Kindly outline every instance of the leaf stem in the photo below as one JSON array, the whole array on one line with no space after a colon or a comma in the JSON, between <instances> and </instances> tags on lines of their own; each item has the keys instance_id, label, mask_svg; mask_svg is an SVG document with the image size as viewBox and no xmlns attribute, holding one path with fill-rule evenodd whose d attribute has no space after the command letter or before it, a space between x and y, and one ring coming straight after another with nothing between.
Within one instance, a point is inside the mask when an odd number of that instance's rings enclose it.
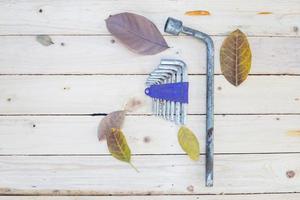
<instances>
[{"instance_id":1,"label":"leaf stem","mask_svg":"<svg viewBox=\"0 0 300 200\"><path fill-rule=\"evenodd\" d=\"M140 172L130 161L129 164L134 170L135 168L135 171L139 173Z\"/></svg>"}]
</instances>

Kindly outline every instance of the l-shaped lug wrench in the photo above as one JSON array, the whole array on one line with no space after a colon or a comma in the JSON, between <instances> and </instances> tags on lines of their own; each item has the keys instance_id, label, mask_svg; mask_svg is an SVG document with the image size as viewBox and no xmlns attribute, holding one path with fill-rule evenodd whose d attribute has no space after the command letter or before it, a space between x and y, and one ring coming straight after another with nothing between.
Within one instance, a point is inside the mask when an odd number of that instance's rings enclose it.
<instances>
[{"instance_id":1,"label":"l-shaped lug wrench","mask_svg":"<svg viewBox=\"0 0 300 200\"><path fill-rule=\"evenodd\" d=\"M206 187L213 187L213 164L214 150L213 137L213 133L214 125L213 127L214 115L213 106L214 78L214 48L213 41L210 36L202 32L183 26L183 23L179 20L169 17L166 22L164 30L167 33L174 35L178 35L181 33L195 37L201 40L206 43L207 49L207 84L206 89L207 87L206 96L206 180Z\"/></svg>"}]
</instances>

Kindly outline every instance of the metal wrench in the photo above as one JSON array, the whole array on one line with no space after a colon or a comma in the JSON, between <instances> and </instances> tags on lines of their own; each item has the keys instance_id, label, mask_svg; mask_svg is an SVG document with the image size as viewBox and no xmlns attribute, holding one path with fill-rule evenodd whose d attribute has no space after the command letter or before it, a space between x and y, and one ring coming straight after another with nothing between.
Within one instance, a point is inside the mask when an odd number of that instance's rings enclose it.
<instances>
[{"instance_id":1,"label":"metal wrench","mask_svg":"<svg viewBox=\"0 0 300 200\"><path fill-rule=\"evenodd\" d=\"M181 33L195 37L199 39L205 43L207 48L207 83L206 106L206 186L211 187L213 186L213 155L214 157L213 132L214 127L213 124L214 115L213 108L213 103L214 81L214 48L213 41L210 36L202 32L183 26L183 23L179 20L169 17L166 22L165 27L165 32L174 35L178 35Z\"/></svg>"}]
</instances>

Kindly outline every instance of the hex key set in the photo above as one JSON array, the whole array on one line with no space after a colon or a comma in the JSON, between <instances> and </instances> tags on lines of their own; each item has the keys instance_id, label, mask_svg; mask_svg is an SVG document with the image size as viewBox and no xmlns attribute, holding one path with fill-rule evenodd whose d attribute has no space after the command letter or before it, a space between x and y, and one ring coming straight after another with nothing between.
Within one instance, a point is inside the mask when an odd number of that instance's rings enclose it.
<instances>
[{"instance_id":1,"label":"hex key set","mask_svg":"<svg viewBox=\"0 0 300 200\"><path fill-rule=\"evenodd\" d=\"M151 73L146 81L146 85L150 87L145 88L145 94L153 98L152 103L152 110L155 115L182 125L186 123L187 108L188 98L188 81L186 64L182 60L162 59L160 63L156 69Z\"/></svg>"}]
</instances>

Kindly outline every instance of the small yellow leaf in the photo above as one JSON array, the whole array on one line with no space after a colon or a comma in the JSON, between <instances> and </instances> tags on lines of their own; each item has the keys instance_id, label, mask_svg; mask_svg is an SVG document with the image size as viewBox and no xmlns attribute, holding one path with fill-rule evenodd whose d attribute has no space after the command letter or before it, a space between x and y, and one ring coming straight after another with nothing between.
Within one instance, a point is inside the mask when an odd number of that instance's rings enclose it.
<instances>
[{"instance_id":1,"label":"small yellow leaf","mask_svg":"<svg viewBox=\"0 0 300 200\"><path fill-rule=\"evenodd\" d=\"M178 134L178 139L179 143L184 151L187 153L192 160L198 160L199 158L200 150L199 143L196 136L195 136L193 132L186 127L183 126L179 129Z\"/></svg>"},{"instance_id":2,"label":"small yellow leaf","mask_svg":"<svg viewBox=\"0 0 300 200\"><path fill-rule=\"evenodd\" d=\"M221 47L220 54L220 58L221 70L223 74L228 81L235 86L240 85L244 81L245 81L247 77L251 67L251 62L252 56L251 51L246 35L238 29L237 29L228 36L224 41Z\"/></svg>"},{"instance_id":3,"label":"small yellow leaf","mask_svg":"<svg viewBox=\"0 0 300 200\"><path fill-rule=\"evenodd\" d=\"M131 151L128 145L125 137L122 131L119 129L112 128L110 133L106 136L107 138L107 143L109 151L110 152L112 156L121 161L129 163L136 171L138 171L131 163Z\"/></svg>"},{"instance_id":4,"label":"small yellow leaf","mask_svg":"<svg viewBox=\"0 0 300 200\"><path fill-rule=\"evenodd\" d=\"M205 10L196 10L194 11L188 11L184 14L186 15L193 16L197 16L210 15L210 12Z\"/></svg>"}]
</instances>

